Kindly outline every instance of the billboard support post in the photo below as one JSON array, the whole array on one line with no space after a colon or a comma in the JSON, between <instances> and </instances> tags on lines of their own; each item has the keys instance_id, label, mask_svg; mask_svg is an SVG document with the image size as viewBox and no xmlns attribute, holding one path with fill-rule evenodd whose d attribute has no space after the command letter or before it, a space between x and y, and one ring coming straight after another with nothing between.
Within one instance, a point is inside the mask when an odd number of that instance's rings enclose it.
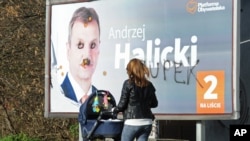
<instances>
[{"instance_id":1,"label":"billboard support post","mask_svg":"<svg viewBox=\"0 0 250 141\"><path fill-rule=\"evenodd\" d=\"M201 120L200 120L196 122L196 141L205 141L205 122Z\"/></svg>"}]
</instances>

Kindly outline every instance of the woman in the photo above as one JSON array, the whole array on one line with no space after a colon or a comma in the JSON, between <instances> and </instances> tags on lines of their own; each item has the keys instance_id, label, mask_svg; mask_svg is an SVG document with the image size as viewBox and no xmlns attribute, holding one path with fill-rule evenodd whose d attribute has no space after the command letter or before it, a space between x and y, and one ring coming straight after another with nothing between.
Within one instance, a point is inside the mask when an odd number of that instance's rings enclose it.
<instances>
[{"instance_id":1,"label":"woman","mask_svg":"<svg viewBox=\"0 0 250 141\"><path fill-rule=\"evenodd\" d=\"M124 81L122 90L120 100L117 106L113 110L114 113L123 112L124 125L121 138L121 141L134 141L135 138L138 141L147 141L151 131L152 127L152 123L154 119L154 116L150 108L154 108L158 106L158 101L155 94L155 89L153 85L147 78L149 78L149 70L145 64L141 60L137 59L131 59L127 65L127 69L128 79Z\"/></svg>"}]
</instances>

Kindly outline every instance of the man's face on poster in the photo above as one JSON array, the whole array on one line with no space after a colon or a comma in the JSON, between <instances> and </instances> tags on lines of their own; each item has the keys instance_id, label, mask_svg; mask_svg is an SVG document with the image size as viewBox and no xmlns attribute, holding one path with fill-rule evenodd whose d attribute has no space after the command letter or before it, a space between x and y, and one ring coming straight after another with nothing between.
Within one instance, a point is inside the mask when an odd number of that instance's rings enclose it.
<instances>
[{"instance_id":1,"label":"man's face on poster","mask_svg":"<svg viewBox=\"0 0 250 141\"><path fill-rule=\"evenodd\" d=\"M99 28L97 23L94 19L93 21L87 23L83 23L79 21L75 22L72 28L71 41L70 43L67 43L67 56L69 63L69 70L75 79L79 79L76 81L79 81L83 79L87 79L85 80L91 79L93 73L94 73L98 60L99 53L100 37ZM87 59L88 63L84 65L84 63Z\"/></svg>"}]
</instances>

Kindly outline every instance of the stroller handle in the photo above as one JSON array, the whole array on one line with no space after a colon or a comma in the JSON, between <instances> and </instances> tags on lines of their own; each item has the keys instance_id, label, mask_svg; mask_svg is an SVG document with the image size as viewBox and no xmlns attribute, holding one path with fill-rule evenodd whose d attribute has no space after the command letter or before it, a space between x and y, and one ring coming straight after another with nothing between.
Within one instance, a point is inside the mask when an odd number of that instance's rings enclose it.
<instances>
[{"instance_id":1,"label":"stroller handle","mask_svg":"<svg viewBox=\"0 0 250 141\"><path fill-rule=\"evenodd\" d=\"M102 93L106 94L107 93L111 93L107 90L97 90L93 93Z\"/></svg>"},{"instance_id":2,"label":"stroller handle","mask_svg":"<svg viewBox=\"0 0 250 141\"><path fill-rule=\"evenodd\" d=\"M113 111L101 111L97 119L98 120L99 120L103 117L102 116L106 115L110 117L112 117L112 119L116 119L116 115L117 116Z\"/></svg>"}]
</instances>

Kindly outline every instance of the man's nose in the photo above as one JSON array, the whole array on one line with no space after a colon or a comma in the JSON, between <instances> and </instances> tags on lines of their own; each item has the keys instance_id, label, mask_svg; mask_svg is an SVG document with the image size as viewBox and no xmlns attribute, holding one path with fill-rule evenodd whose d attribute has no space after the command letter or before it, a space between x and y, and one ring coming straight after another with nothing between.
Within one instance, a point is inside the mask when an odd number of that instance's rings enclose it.
<instances>
[{"instance_id":1,"label":"man's nose","mask_svg":"<svg viewBox=\"0 0 250 141\"><path fill-rule=\"evenodd\" d=\"M82 60L82 64L83 66L90 65L90 59L89 58L85 58Z\"/></svg>"}]
</instances>

